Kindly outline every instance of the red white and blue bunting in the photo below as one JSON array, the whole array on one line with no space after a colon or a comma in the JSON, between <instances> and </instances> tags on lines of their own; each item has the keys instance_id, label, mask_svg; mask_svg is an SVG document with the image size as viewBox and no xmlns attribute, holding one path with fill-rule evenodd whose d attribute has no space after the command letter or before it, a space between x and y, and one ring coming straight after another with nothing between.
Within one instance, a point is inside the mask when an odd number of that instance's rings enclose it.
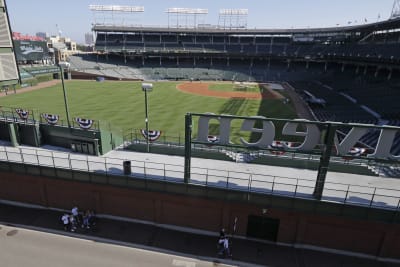
<instances>
[{"instance_id":1,"label":"red white and blue bunting","mask_svg":"<svg viewBox=\"0 0 400 267\"><path fill-rule=\"evenodd\" d=\"M20 109L15 109L16 113L18 114L21 119L26 120L29 118L29 112L28 110Z\"/></svg>"},{"instance_id":2,"label":"red white and blue bunting","mask_svg":"<svg viewBox=\"0 0 400 267\"><path fill-rule=\"evenodd\" d=\"M282 155L286 152L285 151L284 143L280 141L273 141L271 145L269 147L275 150L270 150L270 153L277 155Z\"/></svg>"},{"instance_id":3,"label":"red white and blue bunting","mask_svg":"<svg viewBox=\"0 0 400 267\"><path fill-rule=\"evenodd\" d=\"M149 134L148 137L149 141L153 141L151 142L158 140L162 133L162 131L153 130L149 130ZM143 129L140 129L141 133L146 140L147 138L147 131Z\"/></svg>"},{"instance_id":4,"label":"red white and blue bunting","mask_svg":"<svg viewBox=\"0 0 400 267\"><path fill-rule=\"evenodd\" d=\"M207 146L212 147L215 143L219 142L219 137L214 135L208 135L207 137L207 141L211 144L207 144Z\"/></svg>"},{"instance_id":5,"label":"red white and blue bunting","mask_svg":"<svg viewBox=\"0 0 400 267\"><path fill-rule=\"evenodd\" d=\"M354 159L352 158L354 157L359 157L364 156L367 150L366 148L354 147L352 147L347 154L348 155L343 156L343 159L348 160Z\"/></svg>"},{"instance_id":6,"label":"red white and blue bunting","mask_svg":"<svg viewBox=\"0 0 400 267\"><path fill-rule=\"evenodd\" d=\"M213 143L215 143L219 141L219 137L214 135L208 135L207 138L208 142Z\"/></svg>"},{"instance_id":7,"label":"red white and blue bunting","mask_svg":"<svg viewBox=\"0 0 400 267\"><path fill-rule=\"evenodd\" d=\"M89 119L77 118L75 118L75 120L82 129L89 129L91 128L93 124L93 120Z\"/></svg>"},{"instance_id":8,"label":"red white and blue bunting","mask_svg":"<svg viewBox=\"0 0 400 267\"><path fill-rule=\"evenodd\" d=\"M46 120L48 124L52 125L56 125L59 119L59 115L43 113L40 115Z\"/></svg>"}]
</instances>

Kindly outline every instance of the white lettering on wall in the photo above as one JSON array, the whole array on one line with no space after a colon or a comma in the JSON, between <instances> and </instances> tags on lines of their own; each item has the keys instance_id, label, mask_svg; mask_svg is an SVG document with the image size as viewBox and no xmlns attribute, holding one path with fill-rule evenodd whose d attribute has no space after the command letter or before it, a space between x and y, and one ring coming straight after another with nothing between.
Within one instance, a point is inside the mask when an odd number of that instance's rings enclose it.
<instances>
[{"instance_id":1,"label":"white lettering on wall","mask_svg":"<svg viewBox=\"0 0 400 267\"><path fill-rule=\"evenodd\" d=\"M231 122L233 118L225 117L214 117L214 118L218 120L220 124L219 129L219 141L214 144L228 145L231 144L230 139ZM209 122L213 117L201 116L199 117L198 128L197 141L202 142L208 142L209 128Z\"/></svg>"},{"instance_id":2,"label":"white lettering on wall","mask_svg":"<svg viewBox=\"0 0 400 267\"><path fill-rule=\"evenodd\" d=\"M368 128L361 128L353 127L350 131L340 143L339 142L338 140L337 133L335 135L334 141L338 155L345 155L349 152L351 148L355 146L362 136L366 134L368 130Z\"/></svg>"},{"instance_id":3,"label":"white lettering on wall","mask_svg":"<svg viewBox=\"0 0 400 267\"><path fill-rule=\"evenodd\" d=\"M382 129L375 149L374 153L367 155L367 157L374 158L386 158L398 160L400 159L400 155L396 156L391 154L390 152L396 133L400 130L398 129Z\"/></svg>"},{"instance_id":4,"label":"white lettering on wall","mask_svg":"<svg viewBox=\"0 0 400 267\"><path fill-rule=\"evenodd\" d=\"M260 118L265 119L264 117L254 117L255 119L245 119L242 124L241 129L241 131L248 131L257 133L261 133L261 137L258 141L254 143L250 143L245 140L245 139L241 137L240 140L243 145L251 147L263 147L267 148L273 142L275 135L275 128L274 124L270 121L262 121L263 127L262 129L256 128L254 128L255 122L256 124L256 118Z\"/></svg>"},{"instance_id":5,"label":"white lettering on wall","mask_svg":"<svg viewBox=\"0 0 400 267\"><path fill-rule=\"evenodd\" d=\"M297 136L301 136L305 137L305 138L302 144L296 147L290 147L292 149L296 149L302 151L309 151L313 150L320 141L321 132L320 131L317 125L309 123L303 122L289 122L284 125L284 126L282 130L282 134L285 135ZM306 126L306 130L305 132L301 132L297 131L298 126L302 124ZM285 148L289 148L284 142L283 145Z\"/></svg>"},{"instance_id":6,"label":"white lettering on wall","mask_svg":"<svg viewBox=\"0 0 400 267\"><path fill-rule=\"evenodd\" d=\"M304 137L304 141L299 145L295 147L291 146L290 149L296 151L312 151L317 145L321 143L321 132L318 125L304 120L299 120L298 122L294 121L286 123L282 130L282 134L288 136L297 136ZM240 130L255 133L259 133L261 136L257 141L252 143L247 141L242 137L240 137L241 144L247 147L251 147L268 148L274 141L276 128L273 121L268 121L267 118L258 116L259 117L250 117L243 120ZM209 127L209 123L212 118L219 122L219 137L218 141L212 144L228 145L232 144L230 140L231 128L231 123L234 117L225 116L217 117L210 117L206 114L203 116L199 116L198 124L197 139L194 141L208 143ZM366 155L370 158L392 159L396 160L400 160L400 155L392 155L390 151L397 133L400 129L397 127L388 128L382 129L374 153ZM334 144L336 148L338 156L345 156L360 140L371 128L354 126L340 143L337 132L334 137ZM255 128L255 123L262 118L262 128ZM297 131L300 125L305 126L305 131ZM281 141L285 149L289 148L285 141ZM211 113L208 115L215 115Z\"/></svg>"}]
</instances>

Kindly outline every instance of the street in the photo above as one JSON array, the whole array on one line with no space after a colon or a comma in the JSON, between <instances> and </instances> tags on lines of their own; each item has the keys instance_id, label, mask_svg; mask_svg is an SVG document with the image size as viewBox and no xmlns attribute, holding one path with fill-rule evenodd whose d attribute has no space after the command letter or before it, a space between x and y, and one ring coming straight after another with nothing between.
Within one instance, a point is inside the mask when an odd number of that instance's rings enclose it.
<instances>
[{"instance_id":1,"label":"street","mask_svg":"<svg viewBox=\"0 0 400 267\"><path fill-rule=\"evenodd\" d=\"M100 267L109 267L113 266L124 267L147 267L166 266L195 267L224 266L228 267L233 265L218 264L214 262L210 262L168 254L141 249L93 241L25 229L0 225L0 252L1 266L6 267L19 267L23 266L36 267L69 267L73 266Z\"/></svg>"}]
</instances>

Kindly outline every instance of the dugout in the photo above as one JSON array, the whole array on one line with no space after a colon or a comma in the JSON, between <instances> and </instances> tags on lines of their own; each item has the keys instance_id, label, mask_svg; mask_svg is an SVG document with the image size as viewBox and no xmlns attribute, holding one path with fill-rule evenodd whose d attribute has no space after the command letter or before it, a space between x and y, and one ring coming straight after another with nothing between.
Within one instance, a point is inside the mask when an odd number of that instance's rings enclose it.
<instances>
[{"instance_id":1,"label":"dugout","mask_svg":"<svg viewBox=\"0 0 400 267\"><path fill-rule=\"evenodd\" d=\"M28 110L9 108L3 107L2 115L0 113L0 139L10 143L14 146L23 145L27 145L35 147L39 147L43 145L49 145L61 147L68 149L74 152L92 155L100 155L108 152L117 147L123 143L122 131L114 127L108 123L101 123L97 121L76 118L69 123L58 119L58 115L45 114L41 114L39 122L36 112L32 110Z\"/></svg>"},{"instance_id":2,"label":"dugout","mask_svg":"<svg viewBox=\"0 0 400 267\"><path fill-rule=\"evenodd\" d=\"M43 136L43 143L47 144L66 148L76 152L91 155L100 155L102 150L100 143L101 136L100 135L100 131L96 130L86 130L75 128L71 128L63 126L55 125L41 124L40 129Z\"/></svg>"},{"instance_id":3,"label":"dugout","mask_svg":"<svg viewBox=\"0 0 400 267\"><path fill-rule=\"evenodd\" d=\"M39 126L39 124L35 123L24 122L16 121L8 121L4 120L0 122L0 139L11 142L15 146L20 144L33 146L38 147L41 145L41 136Z\"/></svg>"},{"instance_id":4,"label":"dugout","mask_svg":"<svg viewBox=\"0 0 400 267\"><path fill-rule=\"evenodd\" d=\"M3 140L8 141L12 140L10 138L9 127L9 123L8 123L4 121L0 121L0 139Z\"/></svg>"}]
</instances>

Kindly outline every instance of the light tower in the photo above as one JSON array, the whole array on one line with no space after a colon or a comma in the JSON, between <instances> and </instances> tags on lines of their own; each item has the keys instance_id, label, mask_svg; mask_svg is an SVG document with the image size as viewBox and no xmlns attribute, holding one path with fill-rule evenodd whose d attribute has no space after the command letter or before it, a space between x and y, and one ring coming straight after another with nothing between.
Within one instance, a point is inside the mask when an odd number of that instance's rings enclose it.
<instances>
[{"instance_id":1,"label":"light tower","mask_svg":"<svg viewBox=\"0 0 400 267\"><path fill-rule=\"evenodd\" d=\"M131 6L109 5L89 5L89 9L93 12L94 20L95 25L101 25L124 26L133 26L138 24L137 16L132 16L132 14L138 15L144 13L144 6Z\"/></svg>"},{"instance_id":2,"label":"light tower","mask_svg":"<svg viewBox=\"0 0 400 267\"><path fill-rule=\"evenodd\" d=\"M220 9L218 23L218 27L224 29L242 29L247 28L247 18L249 13L248 9Z\"/></svg>"},{"instance_id":3,"label":"light tower","mask_svg":"<svg viewBox=\"0 0 400 267\"><path fill-rule=\"evenodd\" d=\"M395 19L400 18L400 0L395 0L393 5L392 12L390 18L391 19Z\"/></svg>"},{"instance_id":4,"label":"light tower","mask_svg":"<svg viewBox=\"0 0 400 267\"><path fill-rule=\"evenodd\" d=\"M194 8L169 8L165 11L168 15L168 27L171 28L175 27L178 28L198 28L199 23L200 24L204 24L204 18L208 13L208 9Z\"/></svg>"}]
</instances>

